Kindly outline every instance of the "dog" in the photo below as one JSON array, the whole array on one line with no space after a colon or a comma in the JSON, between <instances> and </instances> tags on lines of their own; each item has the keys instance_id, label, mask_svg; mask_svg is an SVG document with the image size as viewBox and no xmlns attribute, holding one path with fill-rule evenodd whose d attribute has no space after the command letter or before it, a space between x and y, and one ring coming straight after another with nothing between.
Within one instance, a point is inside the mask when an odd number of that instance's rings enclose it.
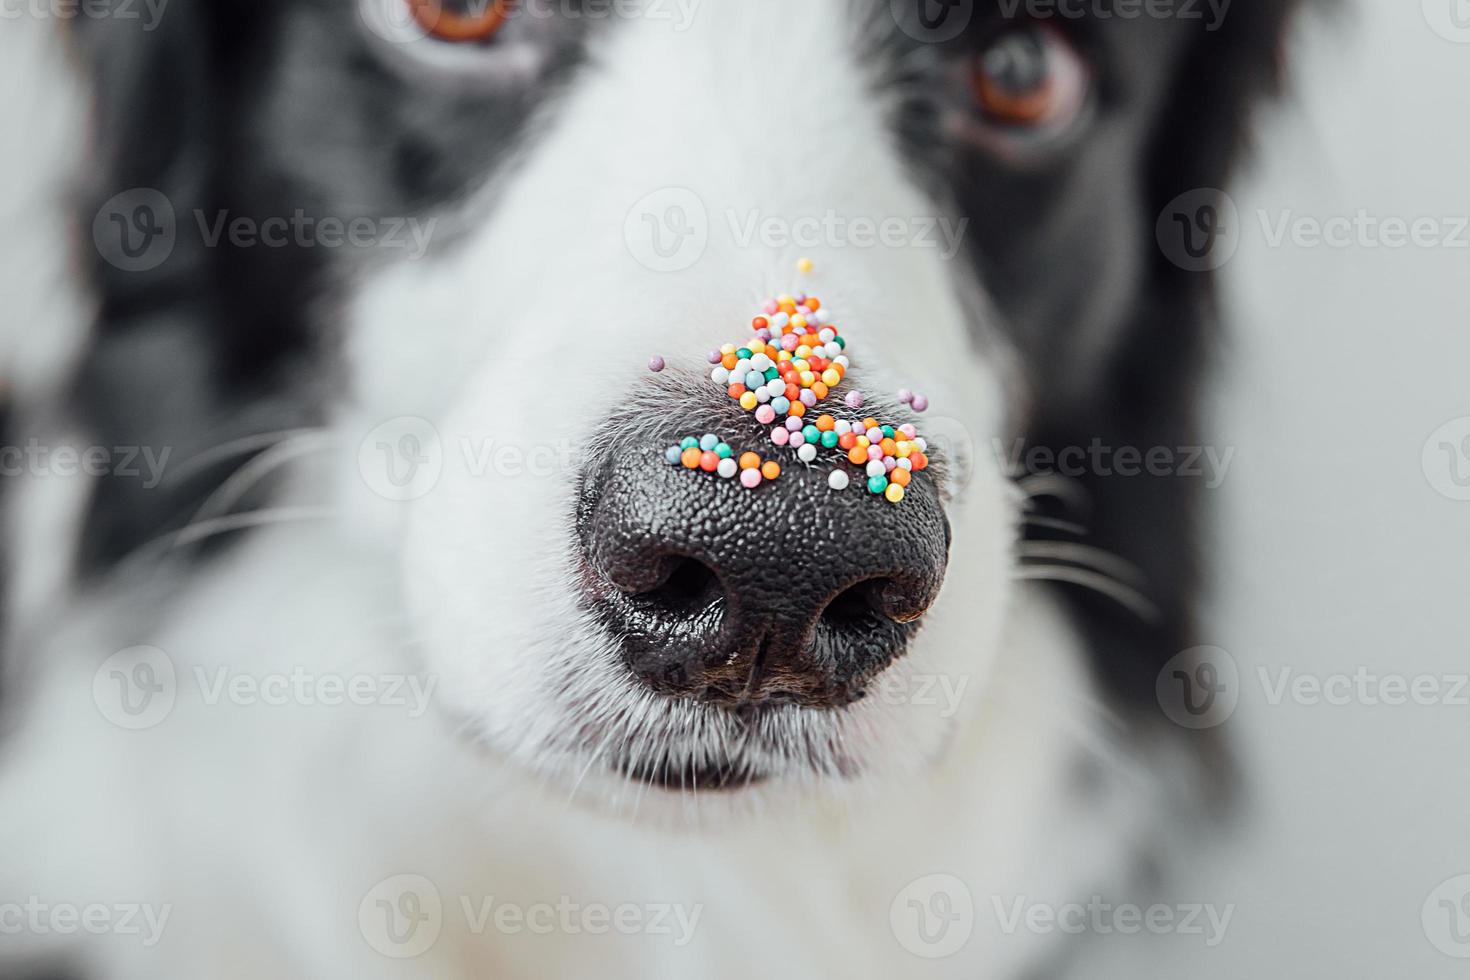
<instances>
[{"instance_id":1,"label":"dog","mask_svg":"<svg viewBox=\"0 0 1470 980\"><path fill-rule=\"evenodd\" d=\"M1178 206L1227 183L1246 146L1252 107L1278 87L1291 4L976 4L966 0L637 0L257 0L147 6L116 1L67 22L29 21L11 35L8 119L22 140L6 204L12 314L6 337L4 803L6 968L81 975L853 975L1056 976L1087 961L1085 937L1036 925L1025 909L1133 894L1171 844L1230 799L1229 754L1210 727L1181 723L1161 691L1196 644L1201 482L1182 471L1127 473L1121 453L1201 447L1195 409L1216 329L1208 206ZM828 486L841 461L802 462L730 398L705 352L748 337L767 297L812 294L851 347L823 409L916 425L933 462L894 504L865 485ZM665 463L667 447L706 433L780 463L780 478L753 488Z\"/></svg>"}]
</instances>

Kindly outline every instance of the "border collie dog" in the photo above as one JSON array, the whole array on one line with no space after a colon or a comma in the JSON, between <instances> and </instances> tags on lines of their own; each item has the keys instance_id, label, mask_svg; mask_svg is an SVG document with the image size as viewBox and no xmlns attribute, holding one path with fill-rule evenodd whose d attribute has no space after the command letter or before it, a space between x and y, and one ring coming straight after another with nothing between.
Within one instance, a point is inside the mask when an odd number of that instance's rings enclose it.
<instances>
[{"instance_id":1,"label":"border collie dog","mask_svg":"<svg viewBox=\"0 0 1470 980\"><path fill-rule=\"evenodd\" d=\"M1055 976L1087 959L1080 939L1029 911L1134 897L1169 841L1228 798L1227 756L1209 729L1173 721L1158 692L1195 639L1197 478L1086 462L1105 451L1198 447L1195 406L1215 324L1209 256L1167 245L1169 228L1209 236L1214 212L1171 203L1225 185L1244 145L1251 105L1275 87L1291 3L1040 4L946 0L180 0L154 6L116 0L74 18L17 20L0 40L8 185L1 193L5 605L0 743L0 972L100 976ZM865 414L919 425L934 461L900 502L828 485L829 461L799 462L710 380L709 349L746 338L766 296L816 294L850 340L850 369L828 403L861 389ZM756 488L665 463L666 447L707 432L781 462L781 478Z\"/></svg>"}]
</instances>

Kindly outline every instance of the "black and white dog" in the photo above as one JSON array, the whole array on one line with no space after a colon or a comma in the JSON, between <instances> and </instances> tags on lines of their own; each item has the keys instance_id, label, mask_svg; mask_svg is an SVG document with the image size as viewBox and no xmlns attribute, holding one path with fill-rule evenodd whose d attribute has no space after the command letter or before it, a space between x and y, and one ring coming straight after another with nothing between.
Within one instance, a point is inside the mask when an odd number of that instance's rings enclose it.
<instances>
[{"instance_id":1,"label":"black and white dog","mask_svg":"<svg viewBox=\"0 0 1470 980\"><path fill-rule=\"evenodd\" d=\"M1228 181L1254 101L1273 86L1290 3L992 3L979 0L178 0L153 6L115 1L69 23L30 19L0 39L9 152L4 227L5 577L0 901L10 966L58 963L93 976L229 975L1056 975L1074 943L1006 920L1017 902L1055 906L1120 885L1192 800L1215 800L1226 768L1210 733L1170 723L1156 682L1194 641L1196 478L1045 465L1082 450L1198 447L1194 406L1214 326L1211 274L1193 238L1169 247L1170 202ZM934 470L896 507L782 456L782 480L754 490L664 465L664 446L709 430L753 446L762 432L709 381L704 351L744 335L762 297L800 288L820 295L854 341L850 380L880 412L934 432ZM1207 208L1183 211L1176 234L1209 236ZM920 388L935 407L918 417L886 393ZM66 906L98 928L60 926Z\"/></svg>"}]
</instances>

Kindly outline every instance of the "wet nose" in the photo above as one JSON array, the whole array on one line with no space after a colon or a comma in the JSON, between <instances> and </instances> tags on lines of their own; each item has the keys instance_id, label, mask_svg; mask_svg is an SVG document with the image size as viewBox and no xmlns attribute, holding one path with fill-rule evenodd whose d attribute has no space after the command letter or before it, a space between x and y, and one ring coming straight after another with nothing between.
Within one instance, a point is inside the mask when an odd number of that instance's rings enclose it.
<instances>
[{"instance_id":1,"label":"wet nose","mask_svg":"<svg viewBox=\"0 0 1470 980\"><path fill-rule=\"evenodd\" d=\"M781 701L836 707L862 697L865 684L902 654L941 587L947 561L949 530L934 480L913 479L906 496L896 504L867 492L861 473L851 467L851 486L838 492L828 485L832 465L805 465L792 457L777 480L747 489L740 481L664 463L662 445L645 437L644 445L612 448L596 471L586 475L579 521L590 599L635 675L657 692L725 704ZM754 429L746 445L759 445Z\"/></svg>"}]
</instances>

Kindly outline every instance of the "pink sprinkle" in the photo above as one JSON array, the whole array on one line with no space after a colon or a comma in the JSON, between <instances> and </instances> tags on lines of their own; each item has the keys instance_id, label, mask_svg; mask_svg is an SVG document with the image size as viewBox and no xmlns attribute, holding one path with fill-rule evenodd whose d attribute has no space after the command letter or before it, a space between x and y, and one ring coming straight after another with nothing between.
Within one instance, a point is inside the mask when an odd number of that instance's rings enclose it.
<instances>
[{"instance_id":1,"label":"pink sprinkle","mask_svg":"<svg viewBox=\"0 0 1470 980\"><path fill-rule=\"evenodd\" d=\"M768 404L762 404L755 410L755 417L758 422L764 425L767 425L773 422L775 417L775 410Z\"/></svg>"},{"instance_id":2,"label":"pink sprinkle","mask_svg":"<svg viewBox=\"0 0 1470 980\"><path fill-rule=\"evenodd\" d=\"M758 468L753 467L742 470L740 474L740 480L743 486L753 489L761 484L762 480L762 476Z\"/></svg>"},{"instance_id":3,"label":"pink sprinkle","mask_svg":"<svg viewBox=\"0 0 1470 980\"><path fill-rule=\"evenodd\" d=\"M921 394L915 394L912 399L911 406L914 411L922 413L927 409L929 403L927 397Z\"/></svg>"},{"instance_id":4,"label":"pink sprinkle","mask_svg":"<svg viewBox=\"0 0 1470 980\"><path fill-rule=\"evenodd\" d=\"M881 428L875 427L868 429L864 434L871 443L878 444L884 437Z\"/></svg>"},{"instance_id":5,"label":"pink sprinkle","mask_svg":"<svg viewBox=\"0 0 1470 980\"><path fill-rule=\"evenodd\" d=\"M801 418L794 416L789 416L786 421L786 428L790 431L800 431L803 427L803 422Z\"/></svg>"},{"instance_id":6,"label":"pink sprinkle","mask_svg":"<svg viewBox=\"0 0 1470 980\"><path fill-rule=\"evenodd\" d=\"M775 315L779 310L779 306L775 299L768 299L762 307L763 312L769 316Z\"/></svg>"},{"instance_id":7,"label":"pink sprinkle","mask_svg":"<svg viewBox=\"0 0 1470 980\"><path fill-rule=\"evenodd\" d=\"M817 401L815 393L810 389L803 389L800 393L799 397L801 402L808 407L814 407Z\"/></svg>"},{"instance_id":8,"label":"pink sprinkle","mask_svg":"<svg viewBox=\"0 0 1470 980\"><path fill-rule=\"evenodd\" d=\"M890 472L896 468L897 464L896 458L892 456L886 456L882 459L886 470Z\"/></svg>"},{"instance_id":9,"label":"pink sprinkle","mask_svg":"<svg viewBox=\"0 0 1470 980\"><path fill-rule=\"evenodd\" d=\"M881 460L884 456L884 452L880 445L875 443L867 446L867 454L870 461L875 460Z\"/></svg>"},{"instance_id":10,"label":"pink sprinkle","mask_svg":"<svg viewBox=\"0 0 1470 980\"><path fill-rule=\"evenodd\" d=\"M900 388L897 393L898 402L906 404L911 403L914 397L913 394L908 388Z\"/></svg>"},{"instance_id":11,"label":"pink sprinkle","mask_svg":"<svg viewBox=\"0 0 1470 980\"><path fill-rule=\"evenodd\" d=\"M849 408L856 409L861 408L864 403L864 396L861 391L855 390L848 393L845 397L844 402Z\"/></svg>"},{"instance_id":12,"label":"pink sprinkle","mask_svg":"<svg viewBox=\"0 0 1470 980\"><path fill-rule=\"evenodd\" d=\"M712 364L720 364L722 360L722 355L720 351L716 350L712 350L708 353L707 358L708 362Z\"/></svg>"},{"instance_id":13,"label":"pink sprinkle","mask_svg":"<svg viewBox=\"0 0 1470 980\"><path fill-rule=\"evenodd\" d=\"M916 427L910 423L904 423L898 427L898 431L907 437L909 440L913 440L917 435Z\"/></svg>"},{"instance_id":14,"label":"pink sprinkle","mask_svg":"<svg viewBox=\"0 0 1470 980\"><path fill-rule=\"evenodd\" d=\"M787 446L791 433L785 428L776 427L771 430L770 435L771 442L778 446Z\"/></svg>"},{"instance_id":15,"label":"pink sprinkle","mask_svg":"<svg viewBox=\"0 0 1470 980\"><path fill-rule=\"evenodd\" d=\"M806 440L803 432L798 429L790 432L789 439L789 445L794 448L798 448L805 444Z\"/></svg>"},{"instance_id":16,"label":"pink sprinkle","mask_svg":"<svg viewBox=\"0 0 1470 980\"><path fill-rule=\"evenodd\" d=\"M648 363L649 370L656 373L664 370L666 363L662 356L656 355L651 357Z\"/></svg>"},{"instance_id":17,"label":"pink sprinkle","mask_svg":"<svg viewBox=\"0 0 1470 980\"><path fill-rule=\"evenodd\" d=\"M769 328L763 328L758 331L756 336L763 341L769 341L771 338L771 332Z\"/></svg>"}]
</instances>

